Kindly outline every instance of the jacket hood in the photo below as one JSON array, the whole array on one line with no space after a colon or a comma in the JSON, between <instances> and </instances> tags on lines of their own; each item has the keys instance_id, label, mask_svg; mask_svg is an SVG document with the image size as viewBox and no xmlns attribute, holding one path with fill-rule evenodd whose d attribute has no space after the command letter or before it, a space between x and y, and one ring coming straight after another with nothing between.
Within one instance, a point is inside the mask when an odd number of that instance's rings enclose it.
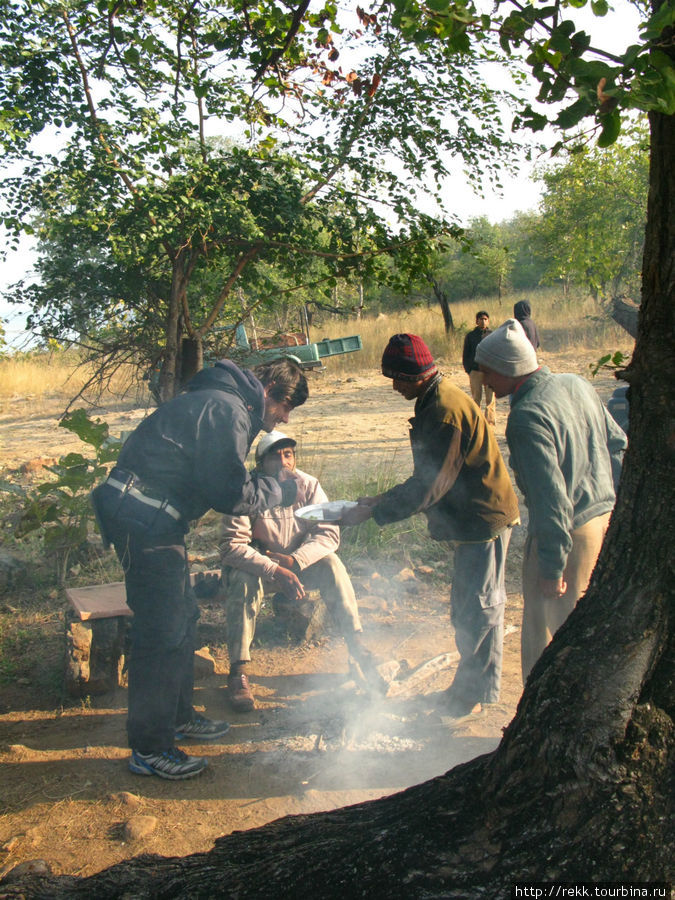
<instances>
[{"instance_id":1,"label":"jacket hood","mask_svg":"<svg viewBox=\"0 0 675 900\"><path fill-rule=\"evenodd\" d=\"M220 390L237 393L259 418L263 418L265 401L263 385L250 370L240 368L227 358L219 361L213 366L202 370L195 374L186 386L185 390L191 392L203 390Z\"/></svg>"},{"instance_id":2,"label":"jacket hood","mask_svg":"<svg viewBox=\"0 0 675 900\"><path fill-rule=\"evenodd\" d=\"M521 320L525 318L529 318L531 315L531 306L529 301L524 300L517 302L514 306L514 316L517 320Z\"/></svg>"}]
</instances>

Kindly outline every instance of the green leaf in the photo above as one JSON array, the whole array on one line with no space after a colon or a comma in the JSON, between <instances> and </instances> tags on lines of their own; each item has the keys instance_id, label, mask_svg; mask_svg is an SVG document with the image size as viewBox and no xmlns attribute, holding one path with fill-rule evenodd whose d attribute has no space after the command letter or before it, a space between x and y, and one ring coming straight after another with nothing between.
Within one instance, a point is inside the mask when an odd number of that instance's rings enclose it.
<instances>
[{"instance_id":1,"label":"green leaf","mask_svg":"<svg viewBox=\"0 0 675 900\"><path fill-rule=\"evenodd\" d=\"M594 112L594 107L587 98L579 98L570 106L561 111L555 121L555 124L564 129L569 129L575 126L584 118Z\"/></svg>"},{"instance_id":2,"label":"green leaf","mask_svg":"<svg viewBox=\"0 0 675 900\"><path fill-rule=\"evenodd\" d=\"M675 26L675 5L667 0L664 1L658 11L650 17L646 24L640 26L640 30L643 37L646 41L654 40L660 37L662 33L666 28Z\"/></svg>"},{"instance_id":3,"label":"green leaf","mask_svg":"<svg viewBox=\"0 0 675 900\"><path fill-rule=\"evenodd\" d=\"M108 424L99 420L95 422L89 418L85 410L80 408L67 415L59 422L59 426L64 428L76 434L82 441L91 445L97 448L101 446L108 436Z\"/></svg>"},{"instance_id":4,"label":"green leaf","mask_svg":"<svg viewBox=\"0 0 675 900\"><path fill-rule=\"evenodd\" d=\"M618 137L621 130L621 116L617 110L605 116L601 116L600 120L602 124L602 130L596 144L600 147L608 147L614 143Z\"/></svg>"},{"instance_id":5,"label":"green leaf","mask_svg":"<svg viewBox=\"0 0 675 900\"><path fill-rule=\"evenodd\" d=\"M607 13L609 9L608 5L607 0L591 0L591 7L594 14L599 17L604 17Z\"/></svg>"}]
</instances>

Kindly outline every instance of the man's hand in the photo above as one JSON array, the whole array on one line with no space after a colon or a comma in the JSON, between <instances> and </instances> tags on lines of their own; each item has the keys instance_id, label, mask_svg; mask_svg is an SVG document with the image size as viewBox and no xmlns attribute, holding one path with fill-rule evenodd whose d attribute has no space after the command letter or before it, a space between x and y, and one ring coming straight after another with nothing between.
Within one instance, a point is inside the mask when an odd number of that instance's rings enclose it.
<instances>
[{"instance_id":1,"label":"man's hand","mask_svg":"<svg viewBox=\"0 0 675 900\"><path fill-rule=\"evenodd\" d=\"M304 598L306 594L304 587L295 574L289 569L279 566L272 580L275 587L291 600L298 601Z\"/></svg>"},{"instance_id":2,"label":"man's hand","mask_svg":"<svg viewBox=\"0 0 675 900\"><path fill-rule=\"evenodd\" d=\"M553 600L558 599L566 593L567 589L567 584L562 577L555 579L545 579L540 577L538 580L538 592L541 597L547 600Z\"/></svg>"},{"instance_id":3,"label":"man's hand","mask_svg":"<svg viewBox=\"0 0 675 900\"><path fill-rule=\"evenodd\" d=\"M278 564L279 566L297 573L297 565L296 561L292 556L271 551L265 551L265 556Z\"/></svg>"},{"instance_id":4,"label":"man's hand","mask_svg":"<svg viewBox=\"0 0 675 900\"><path fill-rule=\"evenodd\" d=\"M357 506L350 508L344 510L339 524L342 526L354 526L366 521L372 516L372 510L375 503L371 503L366 501L376 501L378 498L359 498Z\"/></svg>"}]
</instances>

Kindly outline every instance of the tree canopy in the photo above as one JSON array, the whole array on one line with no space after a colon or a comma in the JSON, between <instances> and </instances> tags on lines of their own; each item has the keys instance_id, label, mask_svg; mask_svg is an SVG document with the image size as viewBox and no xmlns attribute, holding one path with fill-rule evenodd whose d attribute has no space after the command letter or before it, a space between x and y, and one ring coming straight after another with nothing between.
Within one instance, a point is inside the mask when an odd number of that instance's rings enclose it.
<instances>
[{"instance_id":1,"label":"tree canopy","mask_svg":"<svg viewBox=\"0 0 675 900\"><path fill-rule=\"evenodd\" d=\"M73 330L106 339L109 351L159 347L165 363L165 394L173 392L181 335L200 341L214 324L242 315L236 284L251 304L275 303L280 288L267 277L272 267L289 289L309 283L326 290L335 275L354 268L367 277L382 249L396 254L449 228L418 210L422 196L438 198L444 177L457 166L478 184L483 177L498 180L498 161L514 147L499 116L500 93L486 86L478 63L490 53L471 49L461 38L420 49L401 35L395 6L341 13L333 3L314 8L307 1L291 9L275 3L185 3L163 0L141 5L90 0L74 4L38 0L2 1L0 86L1 136L7 162L20 167L3 181L4 225L14 234L35 232L45 251L37 268L42 280L17 295L33 304L32 324L49 333ZM54 260L70 254L72 266Z\"/></svg>"}]
</instances>

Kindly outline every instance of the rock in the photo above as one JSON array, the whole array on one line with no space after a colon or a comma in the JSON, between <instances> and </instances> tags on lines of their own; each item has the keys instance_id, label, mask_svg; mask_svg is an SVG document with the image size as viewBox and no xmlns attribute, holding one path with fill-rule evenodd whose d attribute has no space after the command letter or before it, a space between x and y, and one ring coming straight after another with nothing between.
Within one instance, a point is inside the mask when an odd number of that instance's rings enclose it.
<instances>
[{"instance_id":1,"label":"rock","mask_svg":"<svg viewBox=\"0 0 675 900\"><path fill-rule=\"evenodd\" d=\"M20 863L12 869L4 876L3 881L6 885L19 880L26 876L47 876L53 873L48 863L42 859L34 859Z\"/></svg>"},{"instance_id":2,"label":"rock","mask_svg":"<svg viewBox=\"0 0 675 900\"><path fill-rule=\"evenodd\" d=\"M118 802L130 808L136 808L141 802L140 798L136 795L127 791L121 791L111 795L111 799L115 802Z\"/></svg>"},{"instance_id":3,"label":"rock","mask_svg":"<svg viewBox=\"0 0 675 900\"><path fill-rule=\"evenodd\" d=\"M434 568L430 566L426 565L420 565L416 567L416 571L421 574L426 575L430 575L434 574Z\"/></svg>"},{"instance_id":4,"label":"rock","mask_svg":"<svg viewBox=\"0 0 675 900\"><path fill-rule=\"evenodd\" d=\"M395 577L394 575L394 580L398 582L403 582L415 580L416 578L414 571L408 567L399 571L399 572Z\"/></svg>"},{"instance_id":5,"label":"rock","mask_svg":"<svg viewBox=\"0 0 675 900\"><path fill-rule=\"evenodd\" d=\"M283 625L291 639L298 642L315 640L325 634L330 625L330 621L326 607L322 599L314 600L308 596L302 601L298 602L289 601L282 593L276 593L272 599L272 607L275 615Z\"/></svg>"},{"instance_id":6,"label":"rock","mask_svg":"<svg viewBox=\"0 0 675 900\"><path fill-rule=\"evenodd\" d=\"M156 817L148 815L137 815L130 818L124 825L124 839L131 842L141 840L149 835L156 829L158 822Z\"/></svg>"},{"instance_id":7,"label":"rock","mask_svg":"<svg viewBox=\"0 0 675 900\"><path fill-rule=\"evenodd\" d=\"M208 647L203 647L195 651L194 658L194 675L196 679L205 678L215 673L216 669L216 665L215 660L211 654Z\"/></svg>"}]
</instances>

